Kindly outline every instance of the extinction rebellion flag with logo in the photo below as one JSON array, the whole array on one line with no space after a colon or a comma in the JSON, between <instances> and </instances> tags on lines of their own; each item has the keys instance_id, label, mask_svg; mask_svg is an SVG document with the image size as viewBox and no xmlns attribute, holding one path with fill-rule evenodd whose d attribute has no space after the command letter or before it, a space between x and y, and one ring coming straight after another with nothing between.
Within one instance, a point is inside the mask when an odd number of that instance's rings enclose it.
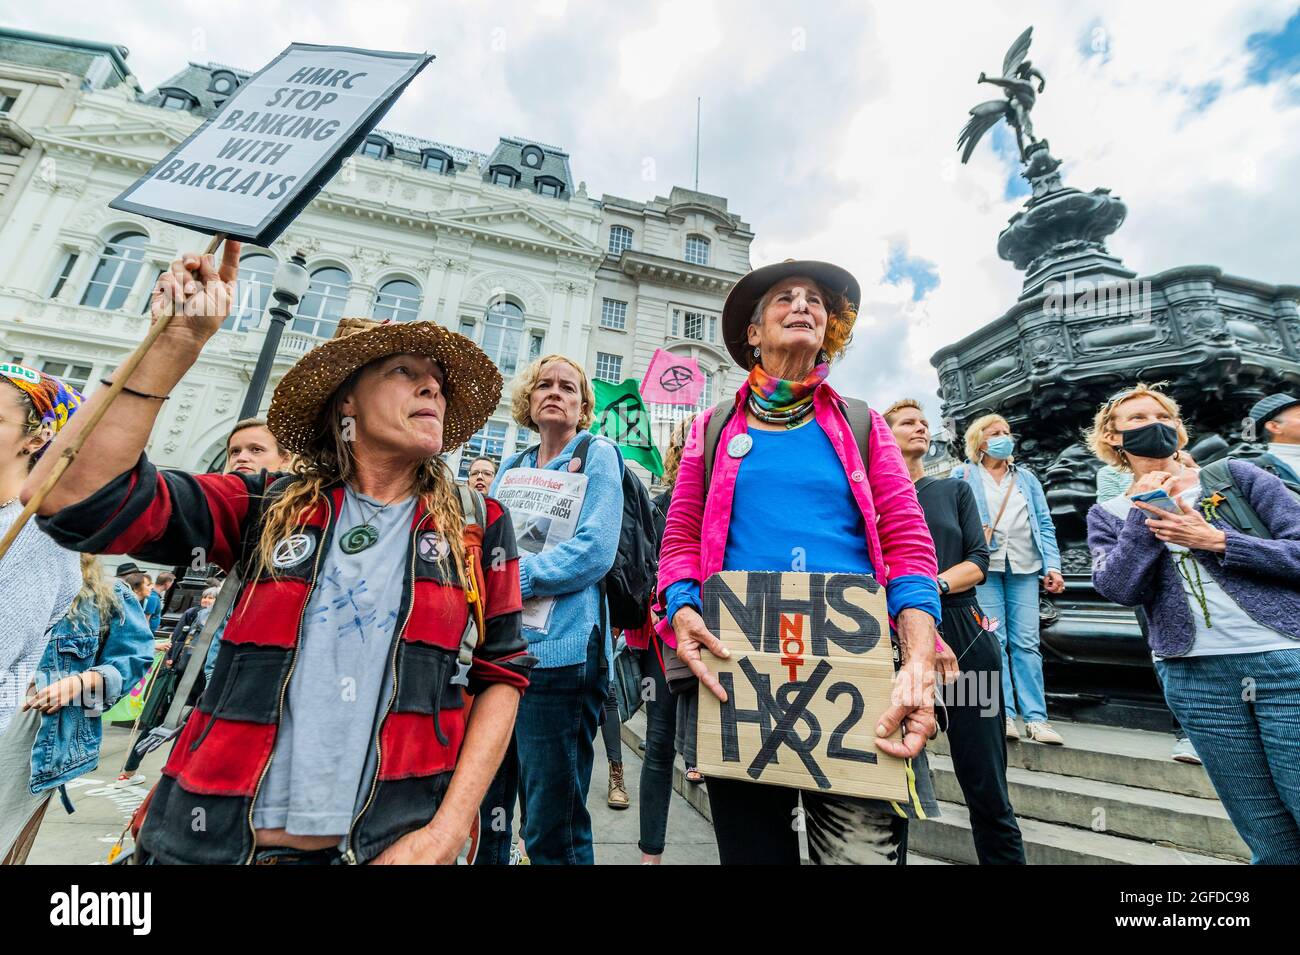
<instances>
[{"instance_id":1,"label":"extinction rebellion flag with logo","mask_svg":"<svg viewBox=\"0 0 1300 955\"><path fill-rule=\"evenodd\" d=\"M625 457L641 464L655 475L663 474L662 460L652 438L650 418L635 379L628 378L618 385L596 379L593 383L596 398L595 417L590 431L607 437L620 447Z\"/></svg>"}]
</instances>

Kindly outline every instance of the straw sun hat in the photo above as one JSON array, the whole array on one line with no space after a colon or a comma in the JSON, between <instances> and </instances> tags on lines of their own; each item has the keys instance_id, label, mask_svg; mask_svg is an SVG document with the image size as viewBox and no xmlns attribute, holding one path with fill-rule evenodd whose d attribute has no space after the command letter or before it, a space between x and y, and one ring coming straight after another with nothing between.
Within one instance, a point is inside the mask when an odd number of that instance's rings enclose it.
<instances>
[{"instance_id":1,"label":"straw sun hat","mask_svg":"<svg viewBox=\"0 0 1300 955\"><path fill-rule=\"evenodd\" d=\"M443 389L447 401L443 453L449 453L464 443L483 426L499 402L503 384L502 375L487 355L467 338L432 322L381 322L369 319L341 318L334 338L312 349L290 368L275 390L267 417L268 427L283 449L301 454L322 430L321 413L331 395L353 372L374 360L396 354L411 353L433 357L443 369L445 379Z\"/></svg>"}]
</instances>

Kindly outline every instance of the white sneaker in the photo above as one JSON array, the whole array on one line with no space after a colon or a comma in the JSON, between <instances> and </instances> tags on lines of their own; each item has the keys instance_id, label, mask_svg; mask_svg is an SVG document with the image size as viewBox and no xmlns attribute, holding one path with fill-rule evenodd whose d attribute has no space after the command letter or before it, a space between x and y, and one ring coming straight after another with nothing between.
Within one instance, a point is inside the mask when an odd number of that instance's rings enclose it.
<instances>
[{"instance_id":1,"label":"white sneaker","mask_svg":"<svg viewBox=\"0 0 1300 955\"><path fill-rule=\"evenodd\" d=\"M118 788L122 788L143 783L147 777L141 773L137 773L128 777L126 774L121 774L113 785Z\"/></svg>"},{"instance_id":2,"label":"white sneaker","mask_svg":"<svg viewBox=\"0 0 1300 955\"><path fill-rule=\"evenodd\" d=\"M1046 721L1026 722L1026 729L1030 739L1042 743L1052 745L1064 745L1064 738Z\"/></svg>"},{"instance_id":3,"label":"white sneaker","mask_svg":"<svg viewBox=\"0 0 1300 955\"><path fill-rule=\"evenodd\" d=\"M1013 740L1017 740L1021 739L1021 734L1014 718L1007 718L1005 731L1007 739Z\"/></svg>"},{"instance_id":4,"label":"white sneaker","mask_svg":"<svg viewBox=\"0 0 1300 955\"><path fill-rule=\"evenodd\" d=\"M1201 765L1202 761L1190 739L1183 737L1177 739L1172 750L1172 758L1176 761L1197 765Z\"/></svg>"}]
</instances>

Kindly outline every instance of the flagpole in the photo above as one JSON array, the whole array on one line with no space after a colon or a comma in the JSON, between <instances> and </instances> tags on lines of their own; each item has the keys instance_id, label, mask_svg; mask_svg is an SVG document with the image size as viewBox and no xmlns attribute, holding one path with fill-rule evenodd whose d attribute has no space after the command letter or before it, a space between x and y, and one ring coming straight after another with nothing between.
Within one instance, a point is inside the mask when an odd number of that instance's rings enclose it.
<instances>
[{"instance_id":1,"label":"flagpole","mask_svg":"<svg viewBox=\"0 0 1300 955\"><path fill-rule=\"evenodd\" d=\"M13 543L27 522L38 510L50 492L57 484L103 416L118 396L141 361L174 317L174 310L155 319L146 336L120 367L109 389L91 414L87 422L63 450L57 462L0 542L0 562L4 559ZM225 233L217 233L212 238L203 255L214 254L225 238Z\"/></svg>"},{"instance_id":2,"label":"flagpole","mask_svg":"<svg viewBox=\"0 0 1300 955\"><path fill-rule=\"evenodd\" d=\"M694 190L698 192L699 188L699 167L700 145L700 111L701 97L697 97L697 120L696 139L695 162Z\"/></svg>"}]
</instances>

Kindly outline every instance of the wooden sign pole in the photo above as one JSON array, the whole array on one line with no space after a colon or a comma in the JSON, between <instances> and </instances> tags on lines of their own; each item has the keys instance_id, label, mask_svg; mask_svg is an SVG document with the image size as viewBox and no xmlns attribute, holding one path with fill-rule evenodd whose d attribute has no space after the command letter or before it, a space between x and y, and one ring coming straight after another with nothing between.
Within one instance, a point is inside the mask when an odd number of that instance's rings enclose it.
<instances>
[{"instance_id":1,"label":"wooden sign pole","mask_svg":"<svg viewBox=\"0 0 1300 955\"><path fill-rule=\"evenodd\" d=\"M111 385L85 425L63 451L51 471L0 542L0 561L4 558L23 527L39 508L51 490L55 487L82 447L154 343L167 327L175 313L161 316L154 322L146 336L120 367ZM213 236L203 255L213 255L226 237L219 233Z\"/></svg>"}]
</instances>

